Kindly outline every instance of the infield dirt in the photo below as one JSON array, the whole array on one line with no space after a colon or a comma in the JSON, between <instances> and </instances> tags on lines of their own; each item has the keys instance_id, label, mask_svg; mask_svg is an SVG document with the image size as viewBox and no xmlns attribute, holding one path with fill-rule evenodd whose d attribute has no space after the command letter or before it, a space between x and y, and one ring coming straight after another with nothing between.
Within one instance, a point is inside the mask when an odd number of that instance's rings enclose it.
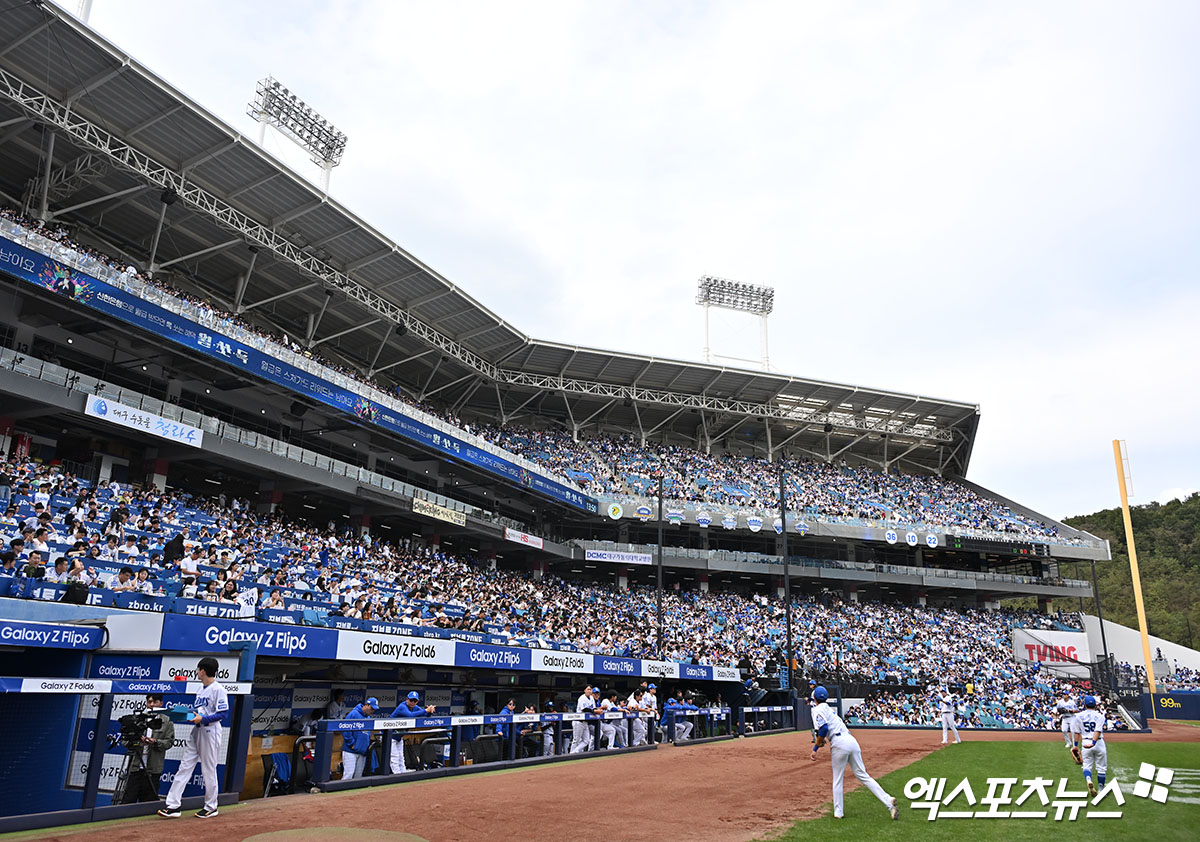
<instances>
[{"instance_id":1,"label":"infield dirt","mask_svg":"<svg viewBox=\"0 0 1200 842\"><path fill-rule=\"evenodd\" d=\"M685 839L689 842L744 842L782 831L798 820L821 815L831 797L831 771L825 751L817 762L809 762L810 739L808 731L705 744L663 747L651 752L597 757L557 764L378 787L342 793L280 797L224 808L218 818L201 822L187 813L180 819L141 818L88 827L17 835L18 840L157 842L240 842L258 837L254 842L368 842L479 842L597 840ZM868 772L878 778L942 748L938 731L856 730ZM1200 742L1200 729L1156 720L1153 735L1112 734L1111 741ZM966 741L1060 741L1058 732L961 732ZM857 788L857 781L847 774L847 792Z\"/></svg>"}]
</instances>

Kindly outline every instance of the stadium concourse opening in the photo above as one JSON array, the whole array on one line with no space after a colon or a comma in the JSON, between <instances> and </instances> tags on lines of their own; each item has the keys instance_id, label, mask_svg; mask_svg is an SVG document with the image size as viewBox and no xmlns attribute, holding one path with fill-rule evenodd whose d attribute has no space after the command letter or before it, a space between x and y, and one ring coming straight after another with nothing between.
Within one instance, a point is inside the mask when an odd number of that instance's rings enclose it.
<instances>
[{"instance_id":1,"label":"stadium concourse opening","mask_svg":"<svg viewBox=\"0 0 1200 842\"><path fill-rule=\"evenodd\" d=\"M376 783L503 767L509 774L486 778L502 804L528 800L521 780L554 781L577 793L599 767L637 793L595 802L616 817L669 774L681 802L708 810L677 746L709 739L705 760L786 776L800 734L734 741L729 735L806 728L809 681L828 684L849 724L928 726L951 714L965 733L1057 730L1068 702L1098 691L1113 728L1142 726L1139 681L1086 632L1074 606L1093 589L1083 565L1110 559L1107 544L966 479L981 410L976 404L794 376L573 346L529 337L75 19L48 3L8 7L0 40L0 473L0 717L62 723L34 745L21 728L1 734L4 827L145 812L156 803L119 804L146 757L107 736L159 691L169 707L194 703L197 659L211 654L234 702L218 755L222 803L266 795L246 816L315 810L344 825L356 802L402 826L377 800L400 793L440 837L456 816L439 799L476 785L434 781L341 799L274 796ZM164 795L199 724L183 718L160 748L149 796ZM765 814L708 831L727 839L810 809L773 793ZM930 735L912 730L871 764L883 768ZM771 778L751 773L729 790L762 799ZM202 797L204 775L189 778L184 803ZM574 751L597 763L549 763ZM1017 646L1033 631L1049 645Z\"/></svg>"}]
</instances>

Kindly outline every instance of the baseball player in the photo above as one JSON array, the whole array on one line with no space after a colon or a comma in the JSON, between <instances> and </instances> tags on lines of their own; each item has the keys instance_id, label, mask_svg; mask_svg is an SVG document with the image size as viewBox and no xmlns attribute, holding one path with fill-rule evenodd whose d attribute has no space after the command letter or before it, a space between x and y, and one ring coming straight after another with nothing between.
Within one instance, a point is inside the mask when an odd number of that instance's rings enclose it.
<instances>
[{"instance_id":1,"label":"baseball player","mask_svg":"<svg viewBox=\"0 0 1200 842\"><path fill-rule=\"evenodd\" d=\"M644 702L646 692L639 686L633 692L625 704L629 711L641 714L646 714L651 710ZM647 745L647 725L645 716L641 716L633 720L633 746Z\"/></svg>"},{"instance_id":2,"label":"baseball player","mask_svg":"<svg viewBox=\"0 0 1200 842\"><path fill-rule=\"evenodd\" d=\"M201 766L205 789L205 806L194 814L198 818L210 818L218 816L218 789L217 770L222 728L230 713L226 689L214 680L220 667L215 658L205 657L198 662L197 675L203 686L196 695L190 720L193 727L186 744L183 758L176 772L163 808L158 811L159 816L171 818L180 816L182 796L197 764Z\"/></svg>"},{"instance_id":3,"label":"baseball player","mask_svg":"<svg viewBox=\"0 0 1200 842\"><path fill-rule=\"evenodd\" d=\"M629 720L623 717L614 721L615 731L615 741L613 745L614 748L624 748L628 747L629 741ZM613 710L621 712L624 715L630 711L625 699L618 697L616 691L612 691L611 697L613 704Z\"/></svg>"},{"instance_id":4,"label":"baseball player","mask_svg":"<svg viewBox=\"0 0 1200 842\"><path fill-rule=\"evenodd\" d=\"M605 719L600 724L601 740L604 748L613 748L615 743L617 728L614 721ZM602 695L597 707L597 712L605 714L616 709L614 700L616 693L614 689Z\"/></svg>"},{"instance_id":5,"label":"baseball player","mask_svg":"<svg viewBox=\"0 0 1200 842\"><path fill-rule=\"evenodd\" d=\"M685 711L694 711L700 709L689 702L686 698L681 697L676 700L678 708L676 715L677 727L676 742L686 741L691 738L695 725L695 719L684 714Z\"/></svg>"},{"instance_id":6,"label":"baseball player","mask_svg":"<svg viewBox=\"0 0 1200 842\"><path fill-rule=\"evenodd\" d=\"M647 688L641 699L643 707L646 708L648 714L647 727L653 727L657 728L658 709L657 688L655 684L651 683Z\"/></svg>"},{"instance_id":7,"label":"baseball player","mask_svg":"<svg viewBox=\"0 0 1200 842\"><path fill-rule=\"evenodd\" d=\"M572 722L572 738L569 753L580 753L593 749L593 741L592 730L586 721L580 720ZM577 700L576 713L585 713L593 711L596 706L593 687L589 685L584 688L584 692Z\"/></svg>"},{"instance_id":8,"label":"baseball player","mask_svg":"<svg viewBox=\"0 0 1200 842\"><path fill-rule=\"evenodd\" d=\"M436 711L435 705L421 706L419 693L411 690L404 701L394 709L390 718L414 718L425 715L433 715ZM407 772L404 748L404 732L398 730L392 732L391 749L389 760L390 769L393 774L399 774Z\"/></svg>"},{"instance_id":9,"label":"baseball player","mask_svg":"<svg viewBox=\"0 0 1200 842\"><path fill-rule=\"evenodd\" d=\"M555 722L546 722L542 723L543 751L543 756L550 756L558 753L555 746ZM545 702L544 713L551 714L556 713L556 708L553 699Z\"/></svg>"},{"instance_id":10,"label":"baseball player","mask_svg":"<svg viewBox=\"0 0 1200 842\"><path fill-rule=\"evenodd\" d=\"M819 748L827 742L830 746L834 811L834 818L843 818L843 779L845 768L848 762L855 777L883 803L893 820L899 819L897 800L889 795L866 771L862 759L860 746L835 710L828 703L828 692L822 685L813 690L813 698L818 702L813 713L814 723L817 727L817 740L811 751L810 760L816 761Z\"/></svg>"},{"instance_id":11,"label":"baseball player","mask_svg":"<svg viewBox=\"0 0 1200 842\"><path fill-rule=\"evenodd\" d=\"M1082 765L1082 759L1076 737L1079 733L1079 727L1076 720L1077 706L1065 690L1055 709L1061 720L1061 730L1063 734L1066 746L1071 753L1077 765Z\"/></svg>"},{"instance_id":12,"label":"baseball player","mask_svg":"<svg viewBox=\"0 0 1200 842\"><path fill-rule=\"evenodd\" d=\"M942 688L940 693L939 706L942 731L942 745L947 745L949 732L953 732L955 745L962 742L955 723L956 713L956 698L954 694L949 693L946 688Z\"/></svg>"},{"instance_id":13,"label":"baseball player","mask_svg":"<svg viewBox=\"0 0 1200 842\"><path fill-rule=\"evenodd\" d=\"M342 758L343 762L343 771L342 780L348 780L360 777L364 771L371 738L370 732L366 730L346 732L343 736ZM375 697L370 697L350 711L345 719L366 719L374 716L379 704Z\"/></svg>"},{"instance_id":14,"label":"baseball player","mask_svg":"<svg viewBox=\"0 0 1200 842\"><path fill-rule=\"evenodd\" d=\"M810 718L817 703L813 696L817 683L815 680L810 679L808 683L809 685L809 695L807 699L807 704L809 708ZM816 740L816 728L815 721L811 730L811 742L815 744Z\"/></svg>"},{"instance_id":15,"label":"baseball player","mask_svg":"<svg viewBox=\"0 0 1200 842\"><path fill-rule=\"evenodd\" d=\"M669 696L664 703L661 721L659 724L663 731L668 734L667 738L679 742L682 731L681 731L684 720L679 714L682 709L676 700ZM669 718L674 713L674 720L673 733L667 731L669 723Z\"/></svg>"},{"instance_id":16,"label":"baseball player","mask_svg":"<svg viewBox=\"0 0 1200 842\"><path fill-rule=\"evenodd\" d=\"M1077 716L1082 738L1082 758L1083 773L1087 782L1089 794L1094 797L1097 793L1097 784L1102 789L1106 784L1107 752L1103 736L1105 728L1105 719L1097 708L1097 699L1091 695L1084 695L1083 700L1084 709ZM1096 780L1093 781L1093 768Z\"/></svg>"}]
</instances>

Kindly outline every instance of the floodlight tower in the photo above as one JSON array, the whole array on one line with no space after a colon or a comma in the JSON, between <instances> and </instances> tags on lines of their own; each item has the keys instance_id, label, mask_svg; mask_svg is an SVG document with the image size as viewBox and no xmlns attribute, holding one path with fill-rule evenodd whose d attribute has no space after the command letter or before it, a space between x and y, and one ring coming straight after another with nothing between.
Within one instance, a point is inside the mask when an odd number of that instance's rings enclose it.
<instances>
[{"instance_id":1,"label":"floodlight tower","mask_svg":"<svg viewBox=\"0 0 1200 842\"><path fill-rule=\"evenodd\" d=\"M764 370L769 370L768 331L768 316L773 311L775 291L773 287L755 285L706 275L699 278L696 302L704 308L704 343L703 354L705 362L713 362L710 346L709 319L710 307L748 313L759 317L761 337L761 358L759 362ZM740 358L724 357L741 362L757 362Z\"/></svg>"},{"instance_id":2,"label":"floodlight tower","mask_svg":"<svg viewBox=\"0 0 1200 842\"><path fill-rule=\"evenodd\" d=\"M321 190L328 194L331 169L340 163L348 137L271 76L258 82L254 101L249 104L247 113L260 122L259 145L263 144L267 125L272 126L309 153L310 159L322 169Z\"/></svg>"}]
</instances>

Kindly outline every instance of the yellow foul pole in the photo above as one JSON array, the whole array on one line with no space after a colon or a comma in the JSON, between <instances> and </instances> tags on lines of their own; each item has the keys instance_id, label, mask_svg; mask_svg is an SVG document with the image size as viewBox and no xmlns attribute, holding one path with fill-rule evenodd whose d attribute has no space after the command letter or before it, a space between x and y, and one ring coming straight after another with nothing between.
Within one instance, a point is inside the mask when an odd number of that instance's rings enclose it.
<instances>
[{"instance_id":1,"label":"yellow foul pole","mask_svg":"<svg viewBox=\"0 0 1200 842\"><path fill-rule=\"evenodd\" d=\"M1124 525L1126 535L1132 583L1140 631L1148 683L1151 694L1156 693L1156 685L1153 670L1145 611L1128 499L1126 480L1126 461L1121 440L1113 440L1113 447L1118 478Z\"/></svg>"}]
</instances>

